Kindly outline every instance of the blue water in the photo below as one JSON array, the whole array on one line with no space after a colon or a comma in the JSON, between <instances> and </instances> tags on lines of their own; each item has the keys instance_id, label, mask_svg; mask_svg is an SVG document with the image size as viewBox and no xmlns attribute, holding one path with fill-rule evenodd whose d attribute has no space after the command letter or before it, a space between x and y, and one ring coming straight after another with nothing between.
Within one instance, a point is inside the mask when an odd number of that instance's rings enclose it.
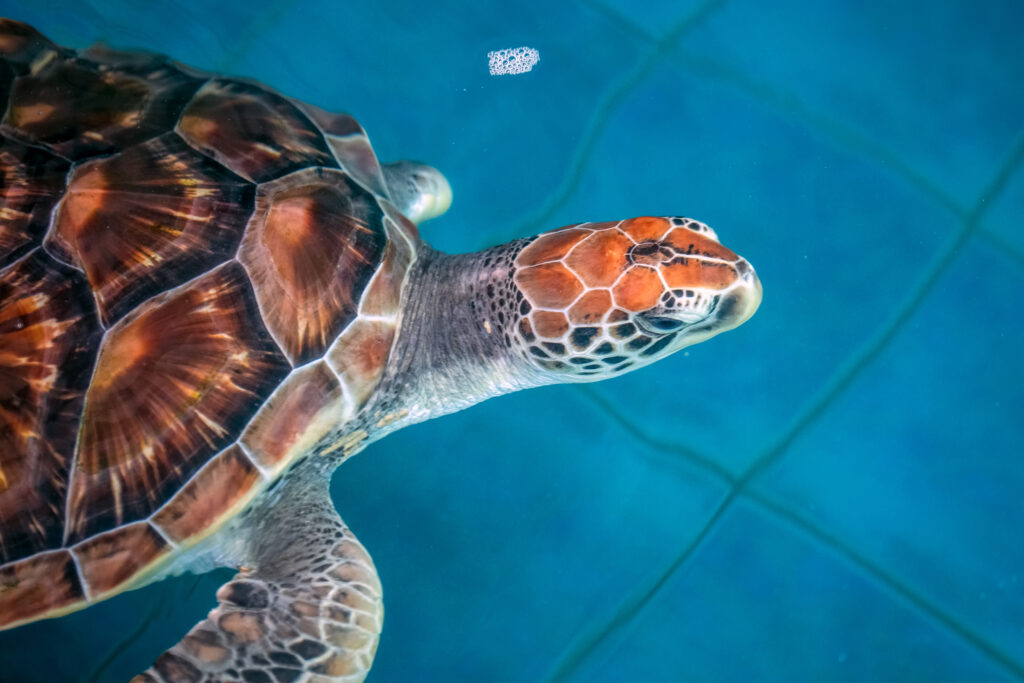
<instances>
[{"instance_id":1,"label":"blue water","mask_svg":"<svg viewBox=\"0 0 1024 683\"><path fill-rule=\"evenodd\" d=\"M96 40L161 51L202 68L257 78L293 96L359 117L382 159L419 158L444 170L455 190L453 210L422 231L437 248L464 252L570 222L680 213L706 221L757 269L766 291L761 309L745 326L642 371L600 385L550 388L507 397L395 434L340 469L333 490L341 514L373 554L385 588L387 620L371 681L651 681L1024 681L1024 203L1024 4L992 0L807 2L801 0L486 2L181 2L0 0L0 13L33 23L55 41L80 48ZM172 643L210 608L226 571L160 583L68 617L0 634L0 679L124 681ZM539 49L541 61L528 75L489 77L486 52L523 44Z\"/></svg>"}]
</instances>

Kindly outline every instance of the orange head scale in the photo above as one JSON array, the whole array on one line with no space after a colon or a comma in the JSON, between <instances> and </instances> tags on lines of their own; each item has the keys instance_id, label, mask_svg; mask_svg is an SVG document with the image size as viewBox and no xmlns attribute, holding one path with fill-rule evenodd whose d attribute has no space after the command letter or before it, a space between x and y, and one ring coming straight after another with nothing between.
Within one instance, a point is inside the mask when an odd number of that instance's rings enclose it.
<instances>
[{"instance_id":1,"label":"orange head scale","mask_svg":"<svg viewBox=\"0 0 1024 683\"><path fill-rule=\"evenodd\" d=\"M740 325L752 316L761 301L762 287L750 263L719 243L716 234L705 224L683 217L641 217L618 222L576 224L539 235L528 242L515 258L513 280L522 296L517 310L518 320L513 327L524 355L543 371L555 374L551 381L589 381L602 379L642 366Z\"/></svg>"}]
</instances>

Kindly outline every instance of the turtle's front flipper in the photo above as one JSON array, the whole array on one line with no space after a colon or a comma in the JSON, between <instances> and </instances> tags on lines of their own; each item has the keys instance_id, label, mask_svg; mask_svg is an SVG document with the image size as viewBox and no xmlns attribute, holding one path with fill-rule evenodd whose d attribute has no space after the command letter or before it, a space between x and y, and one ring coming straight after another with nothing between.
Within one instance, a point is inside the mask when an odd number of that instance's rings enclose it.
<instances>
[{"instance_id":1,"label":"turtle's front flipper","mask_svg":"<svg viewBox=\"0 0 1024 683\"><path fill-rule=\"evenodd\" d=\"M383 614L381 585L369 554L340 519L327 494L325 482L310 482L317 493L301 489L302 500L279 500L262 519L257 516L254 546L256 566L243 569L217 592L219 605L175 646L160 656L151 668L132 681L253 681L284 682L300 680L362 682L372 663L382 625ZM280 498L301 490L290 484Z\"/></svg>"}]
</instances>

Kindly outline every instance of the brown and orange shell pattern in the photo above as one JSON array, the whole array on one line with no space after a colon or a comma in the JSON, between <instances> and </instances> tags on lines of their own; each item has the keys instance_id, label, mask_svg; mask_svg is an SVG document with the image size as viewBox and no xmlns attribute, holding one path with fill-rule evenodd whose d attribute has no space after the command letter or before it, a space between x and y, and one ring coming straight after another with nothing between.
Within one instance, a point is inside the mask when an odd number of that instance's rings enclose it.
<instances>
[{"instance_id":1,"label":"brown and orange shell pattern","mask_svg":"<svg viewBox=\"0 0 1024 683\"><path fill-rule=\"evenodd\" d=\"M381 169L362 129L354 119L298 103L256 84L204 75L159 56L94 48L77 52L60 48L24 24L0 19L0 425L0 628L63 613L143 582L171 555L210 534L366 400L380 378L394 337L402 287L419 239L414 226L389 204Z\"/></svg>"}]
</instances>

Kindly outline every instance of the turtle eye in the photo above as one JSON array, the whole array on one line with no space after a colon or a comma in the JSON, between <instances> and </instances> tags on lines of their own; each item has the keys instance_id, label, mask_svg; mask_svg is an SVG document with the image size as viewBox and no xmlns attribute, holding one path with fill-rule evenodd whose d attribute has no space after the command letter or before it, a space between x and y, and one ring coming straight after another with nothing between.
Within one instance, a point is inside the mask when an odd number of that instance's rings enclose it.
<instances>
[{"instance_id":1,"label":"turtle eye","mask_svg":"<svg viewBox=\"0 0 1024 683\"><path fill-rule=\"evenodd\" d=\"M664 334L677 331L689 323L686 321L676 318L654 315L646 313L640 313L636 317L641 327L650 333L659 334Z\"/></svg>"}]
</instances>

